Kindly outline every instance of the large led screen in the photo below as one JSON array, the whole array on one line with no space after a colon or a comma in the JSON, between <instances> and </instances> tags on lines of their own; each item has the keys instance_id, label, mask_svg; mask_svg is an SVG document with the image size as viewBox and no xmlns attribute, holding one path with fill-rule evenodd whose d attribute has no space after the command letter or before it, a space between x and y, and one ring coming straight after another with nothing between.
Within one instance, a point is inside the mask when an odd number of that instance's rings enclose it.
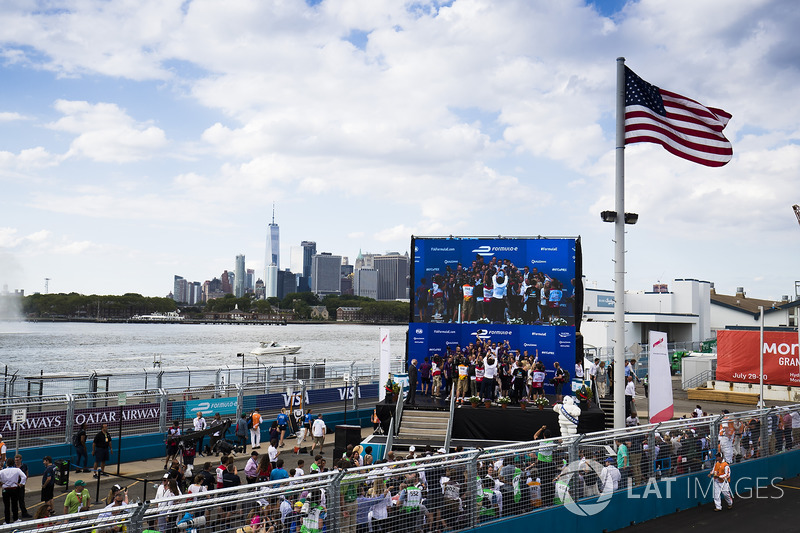
<instances>
[{"instance_id":1,"label":"large led screen","mask_svg":"<svg viewBox=\"0 0 800 533\"><path fill-rule=\"evenodd\" d=\"M408 357L422 363L425 357L444 356L465 348L477 338L500 345L508 341L508 350L515 356L529 355L532 359L537 353L551 377L555 360L572 372L575 362L576 332L579 328L582 295L580 239L576 238L526 238L414 237L412 241L412 314L409 327Z\"/></svg>"}]
</instances>

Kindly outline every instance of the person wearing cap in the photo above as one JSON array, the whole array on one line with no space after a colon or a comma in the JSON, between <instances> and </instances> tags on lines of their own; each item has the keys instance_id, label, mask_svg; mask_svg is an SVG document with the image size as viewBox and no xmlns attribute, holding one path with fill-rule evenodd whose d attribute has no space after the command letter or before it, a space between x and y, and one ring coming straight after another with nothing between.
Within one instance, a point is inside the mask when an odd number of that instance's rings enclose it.
<instances>
[{"instance_id":1,"label":"person wearing cap","mask_svg":"<svg viewBox=\"0 0 800 533\"><path fill-rule=\"evenodd\" d=\"M621 474L615 463L616 459L613 457L607 457L605 460L605 465L601 471L599 478L600 488L602 494L609 494L619 489L619 483L621 479Z\"/></svg>"},{"instance_id":2,"label":"person wearing cap","mask_svg":"<svg viewBox=\"0 0 800 533\"><path fill-rule=\"evenodd\" d=\"M91 506L91 498L85 482L79 479L75 481L73 490L67 494L64 504L64 514L75 514L79 512L88 511Z\"/></svg>"},{"instance_id":3,"label":"person wearing cap","mask_svg":"<svg viewBox=\"0 0 800 533\"><path fill-rule=\"evenodd\" d=\"M721 452L716 452L716 461L708 477L713 478L713 499L715 507L715 511L722 511L721 498L724 495L728 509L732 509L733 501L730 485L731 473L729 465Z\"/></svg>"}]
</instances>

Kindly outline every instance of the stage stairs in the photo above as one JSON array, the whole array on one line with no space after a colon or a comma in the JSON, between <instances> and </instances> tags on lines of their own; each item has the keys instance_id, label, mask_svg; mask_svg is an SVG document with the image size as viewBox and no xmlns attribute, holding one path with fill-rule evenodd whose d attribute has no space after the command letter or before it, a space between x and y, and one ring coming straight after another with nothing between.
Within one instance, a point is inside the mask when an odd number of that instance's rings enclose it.
<instances>
[{"instance_id":1,"label":"stage stairs","mask_svg":"<svg viewBox=\"0 0 800 533\"><path fill-rule=\"evenodd\" d=\"M446 410L433 409L413 408L407 406L403 409L400 425L397 434L397 438L403 441L419 441L434 442L441 446L446 442L450 418L450 412Z\"/></svg>"},{"instance_id":2,"label":"stage stairs","mask_svg":"<svg viewBox=\"0 0 800 533\"><path fill-rule=\"evenodd\" d=\"M605 398L599 398L598 406L604 413L604 425L605 429L614 429L614 402L613 398L607 397Z\"/></svg>"}]
</instances>

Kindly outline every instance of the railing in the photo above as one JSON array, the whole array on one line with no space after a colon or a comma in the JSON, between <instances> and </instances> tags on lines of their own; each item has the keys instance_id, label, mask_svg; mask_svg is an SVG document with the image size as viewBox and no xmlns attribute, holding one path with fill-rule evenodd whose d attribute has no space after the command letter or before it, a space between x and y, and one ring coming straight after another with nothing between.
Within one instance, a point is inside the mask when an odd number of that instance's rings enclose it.
<instances>
[{"instance_id":1,"label":"railing","mask_svg":"<svg viewBox=\"0 0 800 533\"><path fill-rule=\"evenodd\" d=\"M197 410L201 408L208 417L220 410L224 418L236 419L258 407L266 419L276 417L281 408L299 409L301 401L306 408L313 407L316 413L339 412L343 406L341 398L354 410L377 403L378 377L357 377L346 383L342 377L273 382L268 387L263 383L230 384L215 386L199 386L178 391L164 389L130 390L126 391L15 397L0 399L0 426L4 425L11 429L3 431L9 450L54 445L71 444L73 437L84 423L89 442L105 423L113 438L165 432L173 420L177 420L183 429L191 428ZM15 439L17 426L11 422L12 409L26 408L26 421L20 425L19 446ZM354 393L351 400L349 396L351 386Z\"/></svg>"},{"instance_id":2,"label":"railing","mask_svg":"<svg viewBox=\"0 0 800 533\"><path fill-rule=\"evenodd\" d=\"M450 445L453 426L456 400L456 385L455 383L451 386L450 397L450 401L448 422L445 439L444 449L448 451L450 450Z\"/></svg>"},{"instance_id":3,"label":"railing","mask_svg":"<svg viewBox=\"0 0 800 533\"><path fill-rule=\"evenodd\" d=\"M379 361L374 359L366 362L335 362L325 361L309 364L286 361L281 365L230 366L207 368L189 368L178 370L168 370L143 368L137 371L93 372L87 375L46 375L21 377L11 373L5 376L3 385L4 397L41 396L50 396L58 394L87 394L163 389L176 393L199 387L218 389L237 383L262 383L268 388L286 381L335 379L347 374L354 377L371 378L379 374ZM392 371L398 371L405 367L402 360L391 360Z\"/></svg>"},{"instance_id":4,"label":"railing","mask_svg":"<svg viewBox=\"0 0 800 533\"><path fill-rule=\"evenodd\" d=\"M697 375L687 379L682 383L682 388L685 390L703 385L704 385L709 381L713 381L715 378L715 369L709 369Z\"/></svg>"},{"instance_id":5,"label":"railing","mask_svg":"<svg viewBox=\"0 0 800 533\"><path fill-rule=\"evenodd\" d=\"M60 517L0 526L0 531L87 532L117 525L131 533L139 533L148 528L165 531L180 527L185 519L204 523L205 531L232 532L253 524L254 515L268 529L282 520L284 526L304 524L329 531L356 531L373 525L382 531L389 522L396 531L422 532L423 520L436 520L435 529L455 531L471 530L480 522L490 522L613 491L621 491L660 480L711 469L717 445L730 465L785 452L793 448L791 418L800 414L800 403L789 406L689 419L595 433L524 442L451 454L440 454L310 475L297 478L209 491L200 497L180 496L76 514L68 524ZM622 463L620 484L601 477L602 462L610 456ZM507 494L501 509L493 495L495 491ZM424 508L416 504L416 496L423 498ZM396 505L390 499L400 495ZM521 498L512 497L520 489ZM423 473L428 483L422 486ZM580 483L569 482L580 477Z\"/></svg>"}]
</instances>

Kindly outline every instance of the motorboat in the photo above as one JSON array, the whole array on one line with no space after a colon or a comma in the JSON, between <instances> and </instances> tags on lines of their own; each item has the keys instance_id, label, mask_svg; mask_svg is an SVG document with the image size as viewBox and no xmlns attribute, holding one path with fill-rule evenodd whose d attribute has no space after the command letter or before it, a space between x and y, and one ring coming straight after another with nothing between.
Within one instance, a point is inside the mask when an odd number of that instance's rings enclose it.
<instances>
[{"instance_id":1,"label":"motorboat","mask_svg":"<svg viewBox=\"0 0 800 533\"><path fill-rule=\"evenodd\" d=\"M291 345L283 345L275 341L270 342L261 342L259 347L250 352L253 355L287 355L297 353L301 348L301 346Z\"/></svg>"}]
</instances>

